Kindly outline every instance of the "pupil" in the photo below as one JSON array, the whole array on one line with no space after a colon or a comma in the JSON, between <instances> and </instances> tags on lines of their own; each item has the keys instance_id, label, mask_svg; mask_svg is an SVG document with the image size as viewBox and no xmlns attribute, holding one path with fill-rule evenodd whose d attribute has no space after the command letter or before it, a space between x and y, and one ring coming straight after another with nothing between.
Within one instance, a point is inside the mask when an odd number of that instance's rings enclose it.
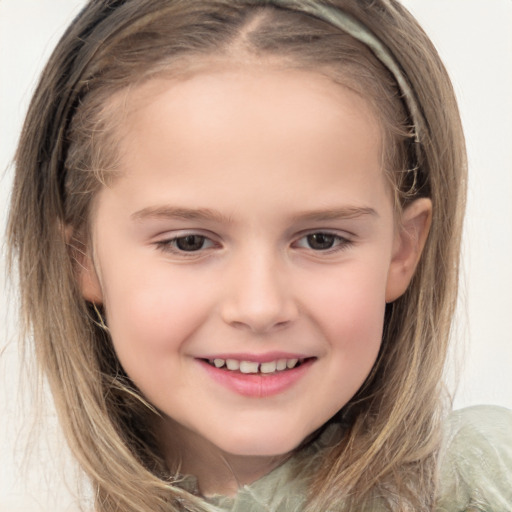
<instances>
[{"instance_id":1,"label":"pupil","mask_svg":"<svg viewBox=\"0 0 512 512\"><path fill-rule=\"evenodd\" d=\"M178 238L176 241L177 248L183 251L195 251L199 250L203 247L205 238L203 236L193 235L186 235L188 236Z\"/></svg>"},{"instance_id":2,"label":"pupil","mask_svg":"<svg viewBox=\"0 0 512 512\"><path fill-rule=\"evenodd\" d=\"M330 234L322 233L316 233L314 234L308 235L307 239L309 245L312 249L323 250L329 249L333 247L335 236Z\"/></svg>"}]
</instances>

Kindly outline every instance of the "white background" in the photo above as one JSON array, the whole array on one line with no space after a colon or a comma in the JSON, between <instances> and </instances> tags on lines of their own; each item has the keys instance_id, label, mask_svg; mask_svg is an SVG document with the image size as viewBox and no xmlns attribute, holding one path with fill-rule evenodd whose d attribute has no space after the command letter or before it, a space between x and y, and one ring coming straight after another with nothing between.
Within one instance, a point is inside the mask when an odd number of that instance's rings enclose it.
<instances>
[{"instance_id":1,"label":"white background","mask_svg":"<svg viewBox=\"0 0 512 512\"><path fill-rule=\"evenodd\" d=\"M460 376L454 404L458 408L479 403L490 403L512 407L512 84L512 0L404 0L404 4L414 13L436 45L452 77L459 100L467 139L470 169L468 210L463 250L464 272L462 278L462 290L454 338L457 348L450 374ZM24 458L28 433L41 422L28 407L20 408L27 378L20 371L16 345L15 300L13 295L7 295L3 258L0 267L0 511L74 511L79 509L65 483L74 481L73 469L60 458L63 446L50 405L43 412L43 434L38 444L31 438L28 444L34 448L32 457ZM61 33L83 4L84 0L0 0L0 227L4 227L12 170L10 164L25 111L39 73Z\"/></svg>"}]
</instances>

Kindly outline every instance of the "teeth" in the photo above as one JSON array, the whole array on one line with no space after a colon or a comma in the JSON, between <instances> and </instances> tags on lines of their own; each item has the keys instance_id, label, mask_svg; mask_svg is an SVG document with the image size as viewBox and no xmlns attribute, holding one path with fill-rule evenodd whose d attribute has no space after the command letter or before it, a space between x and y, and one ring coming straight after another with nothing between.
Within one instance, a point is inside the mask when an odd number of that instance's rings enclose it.
<instances>
[{"instance_id":1,"label":"teeth","mask_svg":"<svg viewBox=\"0 0 512 512\"><path fill-rule=\"evenodd\" d=\"M285 359L279 359L277 362L276 369L277 371L281 371L287 368L287 360Z\"/></svg>"},{"instance_id":2,"label":"teeth","mask_svg":"<svg viewBox=\"0 0 512 512\"><path fill-rule=\"evenodd\" d=\"M240 366L240 362L234 359L227 359L226 361L226 365L229 370L239 370Z\"/></svg>"},{"instance_id":3,"label":"teeth","mask_svg":"<svg viewBox=\"0 0 512 512\"><path fill-rule=\"evenodd\" d=\"M258 371L259 363L256 362L242 361L240 363L240 372L243 373L258 373Z\"/></svg>"},{"instance_id":4,"label":"teeth","mask_svg":"<svg viewBox=\"0 0 512 512\"><path fill-rule=\"evenodd\" d=\"M260 368L261 373L272 373L276 371L276 361L271 361L269 362L261 363Z\"/></svg>"},{"instance_id":5,"label":"teeth","mask_svg":"<svg viewBox=\"0 0 512 512\"><path fill-rule=\"evenodd\" d=\"M208 362L217 368L226 368L232 371L239 371L244 374L259 373L268 374L289 369L294 369L301 360L295 358L291 359L282 359L261 363L250 361L241 361L234 359L226 359L216 358Z\"/></svg>"}]
</instances>

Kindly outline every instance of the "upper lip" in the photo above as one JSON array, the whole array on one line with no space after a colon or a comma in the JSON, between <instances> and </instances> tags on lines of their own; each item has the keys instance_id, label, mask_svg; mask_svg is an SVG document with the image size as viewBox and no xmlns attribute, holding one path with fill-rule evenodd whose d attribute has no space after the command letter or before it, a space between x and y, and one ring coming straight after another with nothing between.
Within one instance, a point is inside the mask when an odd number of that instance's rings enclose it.
<instances>
[{"instance_id":1,"label":"upper lip","mask_svg":"<svg viewBox=\"0 0 512 512\"><path fill-rule=\"evenodd\" d=\"M303 359L310 358L313 356L299 353L281 352L276 351L274 352L269 352L260 354L246 353L219 353L197 357L197 359L211 360L218 359L225 359L223 360L231 359L241 361L248 361L262 363L269 362L281 359Z\"/></svg>"}]
</instances>

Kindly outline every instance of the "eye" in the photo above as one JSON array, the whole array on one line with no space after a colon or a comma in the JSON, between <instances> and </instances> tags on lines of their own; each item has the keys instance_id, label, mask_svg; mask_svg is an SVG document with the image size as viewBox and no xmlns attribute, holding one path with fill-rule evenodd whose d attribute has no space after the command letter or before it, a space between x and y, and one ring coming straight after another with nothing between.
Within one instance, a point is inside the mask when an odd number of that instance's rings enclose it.
<instances>
[{"instance_id":1,"label":"eye","mask_svg":"<svg viewBox=\"0 0 512 512\"><path fill-rule=\"evenodd\" d=\"M214 242L207 237L202 235L191 233L165 240L159 241L156 244L159 248L165 252L176 253L192 253L207 249L213 246Z\"/></svg>"},{"instance_id":2,"label":"eye","mask_svg":"<svg viewBox=\"0 0 512 512\"><path fill-rule=\"evenodd\" d=\"M334 235L326 233L316 233L308 235L306 238L308 246L315 250L324 250L329 249L333 247L336 241L336 237Z\"/></svg>"},{"instance_id":3,"label":"eye","mask_svg":"<svg viewBox=\"0 0 512 512\"><path fill-rule=\"evenodd\" d=\"M341 249L347 246L351 243L348 239L332 233L324 232L314 232L316 233L311 233L299 239L295 246L302 248L311 249L315 251L325 251Z\"/></svg>"},{"instance_id":4,"label":"eye","mask_svg":"<svg viewBox=\"0 0 512 512\"><path fill-rule=\"evenodd\" d=\"M183 251L190 252L197 251L203 248L207 239L204 236L191 234L186 236L176 238L174 241L177 249Z\"/></svg>"}]
</instances>

